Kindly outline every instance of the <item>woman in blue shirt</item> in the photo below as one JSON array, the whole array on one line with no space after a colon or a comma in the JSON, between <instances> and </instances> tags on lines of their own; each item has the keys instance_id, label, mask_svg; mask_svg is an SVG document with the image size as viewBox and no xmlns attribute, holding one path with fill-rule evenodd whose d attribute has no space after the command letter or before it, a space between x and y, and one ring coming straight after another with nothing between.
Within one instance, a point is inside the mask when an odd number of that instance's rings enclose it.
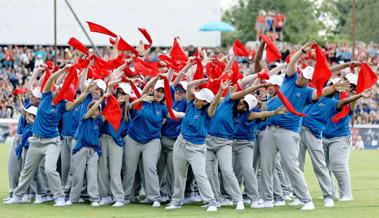
<instances>
[{"instance_id":1,"label":"woman in blue shirt","mask_svg":"<svg viewBox=\"0 0 379 218\"><path fill-rule=\"evenodd\" d=\"M143 168L145 181L146 181L146 198L144 202L152 202L154 207L160 207L160 190L159 179L157 173L157 163L159 159L161 150L161 144L160 140L161 134L161 129L163 122L163 118L170 118L166 105L163 103L164 99L164 89L163 80L158 80L160 76L158 75L151 79L144 88L143 92L143 96L139 99L131 103L129 107L132 109L131 116L131 122L126 139L126 146L125 150L126 156L126 174L124 178L124 190L126 200L130 201L131 194L135 178L135 175L140 157L142 155ZM184 114L185 113L173 111L177 119L183 118ZM133 109L136 104L142 104L142 109L140 110ZM154 88L152 95L148 95L148 94L153 86Z\"/></svg>"},{"instance_id":2,"label":"woman in blue shirt","mask_svg":"<svg viewBox=\"0 0 379 218\"><path fill-rule=\"evenodd\" d=\"M109 93L107 93L96 102L91 102L88 106L88 111L79 122L78 131L78 135L76 143L72 151L72 165L75 166L71 168L72 172L72 185L68 200L65 205L68 206L78 202L83 187L84 175L86 172L87 188L87 192L90 198L91 205L95 207L99 206L100 199L98 189L98 168L97 168L99 156L101 155L101 148L99 144L100 132L101 125L105 119L101 114L100 105L105 98L109 97Z\"/></svg>"},{"instance_id":3,"label":"woman in blue shirt","mask_svg":"<svg viewBox=\"0 0 379 218\"><path fill-rule=\"evenodd\" d=\"M200 85L206 83L207 79L200 79L188 83L186 96L188 104L187 110L181 126L181 132L174 145L173 154L174 176L174 190L170 205L165 209L174 209L181 208L184 198L185 184L187 175L187 171L190 164L198 186L201 198L207 205L207 211L217 211L217 204L208 179L207 178L205 166L206 162L206 152L205 139L210 121L214 114L217 106L220 101L222 92L230 86L230 81L222 82L219 90L215 97L210 89L204 88L197 92L194 92L195 88Z\"/></svg>"},{"instance_id":4,"label":"woman in blue shirt","mask_svg":"<svg viewBox=\"0 0 379 218\"><path fill-rule=\"evenodd\" d=\"M117 131L114 128L108 121L105 121L100 131L101 136L100 141L100 146L103 154L100 156L98 166L98 172L99 192L101 199L100 206L110 204L114 202L113 207L120 207L124 205L124 195L123 184L121 178L121 173L123 160L123 156L125 144L123 138L127 135L127 131L130 124L127 109L129 102L129 98L131 91L131 86L127 83L120 83L121 80L116 80L108 84L110 91L114 84L119 83L116 91L115 95L122 111L122 116L120 125Z\"/></svg>"}]
</instances>

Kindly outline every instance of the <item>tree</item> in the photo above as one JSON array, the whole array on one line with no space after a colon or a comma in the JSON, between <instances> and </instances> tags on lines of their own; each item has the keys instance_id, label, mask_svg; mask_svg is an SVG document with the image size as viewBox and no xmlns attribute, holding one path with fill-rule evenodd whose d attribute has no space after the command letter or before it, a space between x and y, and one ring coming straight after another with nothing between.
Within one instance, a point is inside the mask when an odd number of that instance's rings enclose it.
<instances>
[{"instance_id":1,"label":"tree","mask_svg":"<svg viewBox=\"0 0 379 218\"><path fill-rule=\"evenodd\" d=\"M284 40L295 43L300 43L312 38L313 39L320 39L317 32L323 28L323 23L318 19L319 13L313 1L309 0L289 0L283 1L261 0L239 0L238 4L232 7L224 13L223 20L234 25L237 29L233 36L237 37L243 41L255 40L255 28L256 17L261 9L268 11L279 11L285 15L287 20L286 21L284 29ZM223 37L223 44L230 44L233 37Z\"/></svg>"}]
</instances>

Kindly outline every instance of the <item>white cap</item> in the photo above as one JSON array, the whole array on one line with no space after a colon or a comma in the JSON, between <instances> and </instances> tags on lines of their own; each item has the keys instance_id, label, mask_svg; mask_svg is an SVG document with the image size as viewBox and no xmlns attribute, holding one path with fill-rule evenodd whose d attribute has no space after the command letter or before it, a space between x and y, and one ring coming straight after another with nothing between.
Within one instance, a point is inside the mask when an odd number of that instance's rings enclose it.
<instances>
[{"instance_id":1,"label":"white cap","mask_svg":"<svg viewBox=\"0 0 379 218\"><path fill-rule=\"evenodd\" d=\"M251 94L247 94L243 99L248 104L249 110L250 110L256 107L258 103L258 102L255 96Z\"/></svg>"},{"instance_id":2,"label":"white cap","mask_svg":"<svg viewBox=\"0 0 379 218\"><path fill-rule=\"evenodd\" d=\"M341 79L337 77L338 78L334 78L330 80L332 84L335 84L341 80Z\"/></svg>"},{"instance_id":3,"label":"white cap","mask_svg":"<svg viewBox=\"0 0 379 218\"><path fill-rule=\"evenodd\" d=\"M303 75L303 77L309 80L311 80L313 76L314 71L314 67L308 66L303 69L301 71Z\"/></svg>"},{"instance_id":4,"label":"white cap","mask_svg":"<svg viewBox=\"0 0 379 218\"><path fill-rule=\"evenodd\" d=\"M154 88L154 90L161 88L164 88L164 81L162 80L158 80L155 85Z\"/></svg>"},{"instance_id":5,"label":"white cap","mask_svg":"<svg viewBox=\"0 0 379 218\"><path fill-rule=\"evenodd\" d=\"M279 75L272 75L269 80L266 80L266 82L279 86L281 86L283 82L283 77Z\"/></svg>"},{"instance_id":6,"label":"white cap","mask_svg":"<svg viewBox=\"0 0 379 218\"><path fill-rule=\"evenodd\" d=\"M101 79L97 79L93 82L95 82L96 86L102 90L104 91L102 92L105 92L107 87L106 83L102 80Z\"/></svg>"},{"instance_id":7,"label":"white cap","mask_svg":"<svg viewBox=\"0 0 379 218\"><path fill-rule=\"evenodd\" d=\"M40 87L37 87L32 90L33 96L39 99L42 97L42 94L40 90Z\"/></svg>"},{"instance_id":8,"label":"white cap","mask_svg":"<svg viewBox=\"0 0 379 218\"><path fill-rule=\"evenodd\" d=\"M214 97L214 95L212 91L207 88L204 88L199 91L194 93L196 99L197 98L199 100L203 100L209 103L211 103Z\"/></svg>"},{"instance_id":9,"label":"white cap","mask_svg":"<svg viewBox=\"0 0 379 218\"><path fill-rule=\"evenodd\" d=\"M25 112L35 115L37 114L38 108L34 106L31 106L27 108L24 108Z\"/></svg>"},{"instance_id":10,"label":"white cap","mask_svg":"<svg viewBox=\"0 0 379 218\"><path fill-rule=\"evenodd\" d=\"M183 87L184 90L187 91L187 81L180 81L178 85L177 86L181 85L179 86Z\"/></svg>"},{"instance_id":11,"label":"white cap","mask_svg":"<svg viewBox=\"0 0 379 218\"><path fill-rule=\"evenodd\" d=\"M348 81L348 82L352 84L357 85L358 76L357 75L352 73L348 73L345 77Z\"/></svg>"},{"instance_id":12,"label":"white cap","mask_svg":"<svg viewBox=\"0 0 379 218\"><path fill-rule=\"evenodd\" d=\"M131 93L131 87L129 83L120 83L118 88L122 89L125 94L130 95Z\"/></svg>"}]
</instances>

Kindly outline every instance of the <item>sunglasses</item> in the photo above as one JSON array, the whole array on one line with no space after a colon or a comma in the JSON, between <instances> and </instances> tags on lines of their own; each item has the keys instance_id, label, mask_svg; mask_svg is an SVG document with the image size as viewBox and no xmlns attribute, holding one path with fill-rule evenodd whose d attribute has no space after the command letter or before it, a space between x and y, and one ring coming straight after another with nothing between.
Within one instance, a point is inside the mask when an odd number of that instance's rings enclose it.
<instances>
[{"instance_id":1,"label":"sunglasses","mask_svg":"<svg viewBox=\"0 0 379 218\"><path fill-rule=\"evenodd\" d=\"M175 88L175 92L176 91L180 93L185 93L185 90L181 88Z\"/></svg>"}]
</instances>

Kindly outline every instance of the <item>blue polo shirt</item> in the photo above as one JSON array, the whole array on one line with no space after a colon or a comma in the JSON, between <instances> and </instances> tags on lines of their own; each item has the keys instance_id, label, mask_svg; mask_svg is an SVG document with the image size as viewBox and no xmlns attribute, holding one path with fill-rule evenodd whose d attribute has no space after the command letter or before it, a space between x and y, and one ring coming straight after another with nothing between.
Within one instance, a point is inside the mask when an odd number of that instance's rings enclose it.
<instances>
[{"instance_id":1,"label":"blue polo shirt","mask_svg":"<svg viewBox=\"0 0 379 218\"><path fill-rule=\"evenodd\" d=\"M20 116L18 121L16 133L20 135L22 134L23 130L23 128L27 125L27 121L26 121L24 113L23 112ZM31 105L30 99L28 97L26 100L25 98L24 104L24 108L28 109Z\"/></svg>"},{"instance_id":2,"label":"blue polo shirt","mask_svg":"<svg viewBox=\"0 0 379 218\"><path fill-rule=\"evenodd\" d=\"M102 136L102 134L106 134L112 136L112 137L117 145L121 147L125 146L124 145L124 143L123 139L127 134L128 129L130 125L130 119L127 120L129 121L125 121L124 111L123 113L122 120L121 119L120 125L117 131L115 131L115 130L111 124L107 121L105 121L101 128L100 132Z\"/></svg>"},{"instance_id":3,"label":"blue polo shirt","mask_svg":"<svg viewBox=\"0 0 379 218\"><path fill-rule=\"evenodd\" d=\"M18 145L17 146L15 150L16 156L19 159L21 157L22 153L22 149L26 149L26 151L29 147L29 143L28 139L33 135L32 128L32 124L27 124L23 129L21 140L21 143Z\"/></svg>"},{"instance_id":4,"label":"blue polo shirt","mask_svg":"<svg viewBox=\"0 0 379 218\"><path fill-rule=\"evenodd\" d=\"M191 143L200 145L205 144L205 138L207 134L207 130L209 126L211 119L211 118L208 114L208 109L204 110L200 110L195 107L194 102L193 100L188 102L187 109L184 116L181 127L181 133L184 139L190 142Z\"/></svg>"},{"instance_id":5,"label":"blue polo shirt","mask_svg":"<svg viewBox=\"0 0 379 218\"><path fill-rule=\"evenodd\" d=\"M180 126L181 128L182 119L177 119L177 121L173 120L174 119L167 118L166 122L163 124L161 133L162 135L171 139L176 139L179 135L181 130ZM175 90L173 86L170 86L170 89L173 101L173 107L172 105L173 110L177 111L178 112L185 112L187 108L187 102L185 97L180 101L175 101L174 94Z\"/></svg>"},{"instance_id":6,"label":"blue polo shirt","mask_svg":"<svg viewBox=\"0 0 379 218\"><path fill-rule=\"evenodd\" d=\"M61 135L62 137L66 136L70 137L74 137L76 131L80 120L79 121L80 117L81 111L80 105L77 105L76 107L67 112L63 114L61 122Z\"/></svg>"},{"instance_id":7,"label":"blue polo shirt","mask_svg":"<svg viewBox=\"0 0 379 218\"><path fill-rule=\"evenodd\" d=\"M304 113L308 114L308 116L302 118L302 125L309 128L313 135L318 138L321 138L323 130L326 128L327 123L331 118L332 116L336 114L336 113L338 102L336 99L327 97L321 97L318 102L316 102L306 106L303 112Z\"/></svg>"},{"instance_id":8,"label":"blue polo shirt","mask_svg":"<svg viewBox=\"0 0 379 218\"><path fill-rule=\"evenodd\" d=\"M312 103L312 96L314 89L307 87L300 87L296 86L296 81L299 75L295 72L292 76L285 76L282 86L280 87L280 91L285 95L297 111L302 112L305 106ZM301 117L288 112L280 115L275 115L269 118L268 119L269 125L275 125L288 130L298 133L300 132ZM268 111L273 111L282 106L283 104L277 95L268 101L267 106Z\"/></svg>"},{"instance_id":9,"label":"blue polo shirt","mask_svg":"<svg viewBox=\"0 0 379 218\"><path fill-rule=\"evenodd\" d=\"M233 139L233 134L235 129L236 123L236 119L233 115L233 108L237 102L238 101L231 100L230 98L231 94L229 93L222 101L218 106L213 117L212 118L208 132L208 134L213 136L230 139Z\"/></svg>"},{"instance_id":10,"label":"blue polo shirt","mask_svg":"<svg viewBox=\"0 0 379 218\"><path fill-rule=\"evenodd\" d=\"M252 109L252 110L248 112L240 113L238 117L236 127L234 128L234 132L233 139L243 140L254 141L256 140L256 132L258 125L259 121L255 120L249 121L248 118L251 112L260 112L260 110L258 109Z\"/></svg>"},{"instance_id":11,"label":"blue polo shirt","mask_svg":"<svg viewBox=\"0 0 379 218\"><path fill-rule=\"evenodd\" d=\"M323 137L326 138L332 138L339 137L350 136L351 134L350 123L352 116L352 112L351 112L345 117L338 121L340 122L334 123L330 118L328 121L325 129L323 132ZM339 96L335 96L334 98L339 100Z\"/></svg>"},{"instance_id":12,"label":"blue polo shirt","mask_svg":"<svg viewBox=\"0 0 379 218\"><path fill-rule=\"evenodd\" d=\"M84 120L83 118L79 124L78 129L78 135L77 142L73 150L73 154L74 154L80 150L81 148L86 147L94 148L100 157L101 153L101 149L99 144L100 130L103 120L102 121L102 116L98 116L98 117L94 119L92 117Z\"/></svg>"},{"instance_id":13,"label":"blue polo shirt","mask_svg":"<svg viewBox=\"0 0 379 218\"><path fill-rule=\"evenodd\" d=\"M48 92L42 93L42 97L39 104L38 110L35 121L33 127L33 134L39 137L46 138L54 138L59 136L58 127L59 121L64 113L66 112L66 101L60 101L55 107L52 103L53 97L52 91Z\"/></svg>"},{"instance_id":14,"label":"blue polo shirt","mask_svg":"<svg viewBox=\"0 0 379 218\"><path fill-rule=\"evenodd\" d=\"M81 119L80 118L84 116L88 111L88 105L93 101L92 98L92 94L88 94L84 100L79 104L75 107L78 108L78 114L75 115L75 117L78 117L78 126L81 121ZM74 138L77 139L78 137L78 128L76 128L75 130Z\"/></svg>"},{"instance_id":15,"label":"blue polo shirt","mask_svg":"<svg viewBox=\"0 0 379 218\"><path fill-rule=\"evenodd\" d=\"M161 130L164 117L167 117L168 111L166 105L161 103L149 102L142 102L142 109L138 111L137 109L132 110L132 116L131 124L128 131L128 135L134 140L140 143L147 143L154 139L159 139L161 135Z\"/></svg>"}]
</instances>

